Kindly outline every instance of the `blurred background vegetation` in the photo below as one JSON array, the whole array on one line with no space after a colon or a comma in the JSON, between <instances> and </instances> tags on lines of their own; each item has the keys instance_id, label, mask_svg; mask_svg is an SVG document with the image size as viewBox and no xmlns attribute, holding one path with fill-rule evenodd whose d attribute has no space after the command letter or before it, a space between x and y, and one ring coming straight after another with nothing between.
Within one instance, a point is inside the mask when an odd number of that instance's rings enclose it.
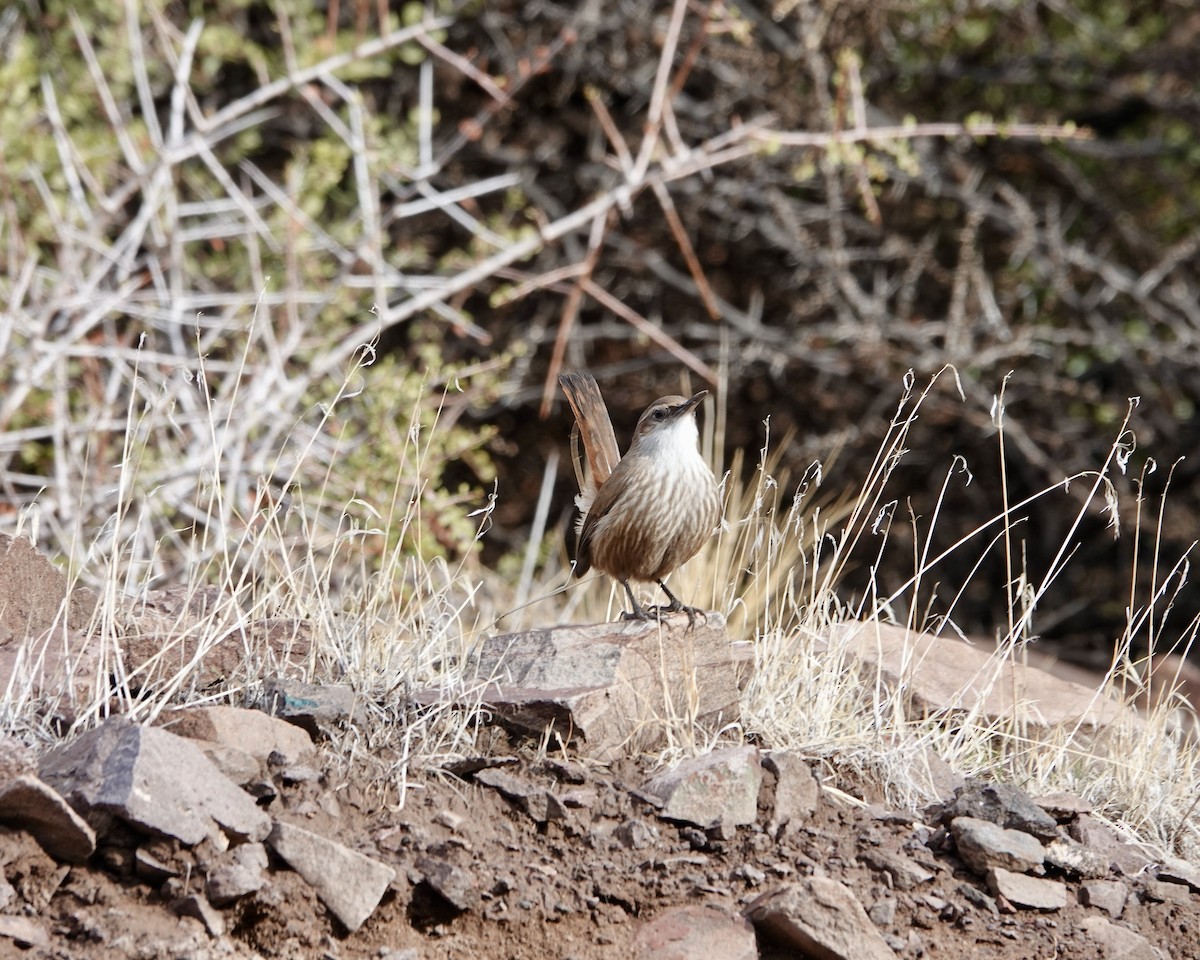
<instances>
[{"instance_id":1,"label":"blurred background vegetation","mask_svg":"<svg viewBox=\"0 0 1200 960\"><path fill-rule=\"evenodd\" d=\"M854 491L877 454L910 369L920 383L953 364L922 408L919 437L893 477L895 566L883 579L903 583L957 454L971 470L952 479L932 537L935 553L1003 509L1002 474L1012 502L1104 462L1132 397L1139 397L1117 531L1098 510L1072 535L1072 509L1033 506L1015 530L1030 579L1041 577L1067 539L1078 557L1041 603L1040 631L1107 654L1124 623L1140 499L1152 518L1175 461L1162 544L1165 565L1190 552L1200 517L1196 409L1200 386L1200 12L1185 0L705 2L177 2L21 0L0 12L0 485L6 530L35 515L44 535L85 580L99 549L143 565L150 580L180 576L202 542L219 542L259 523L264 506L317 495L339 505L366 502L377 517L402 476L420 511L404 549L499 569L526 548L547 461L566 450L570 411L544 399L560 366L587 366L605 389L623 444L640 409L681 382L719 389L722 459L763 446L765 419L794 477L815 460L830 461L826 489ZM954 612L962 629L990 633L1005 620L1003 553L985 554ZM841 138L846 130L937 123L988 123L1065 125L1056 133ZM551 536L569 526L574 479L559 469L550 514ZM1004 389L1006 462L1002 471L993 399ZM1193 586L1173 597L1184 621L1200 608ZM787 131L831 135L806 146L787 143ZM1142 565L1151 591L1165 579Z\"/></svg>"}]
</instances>

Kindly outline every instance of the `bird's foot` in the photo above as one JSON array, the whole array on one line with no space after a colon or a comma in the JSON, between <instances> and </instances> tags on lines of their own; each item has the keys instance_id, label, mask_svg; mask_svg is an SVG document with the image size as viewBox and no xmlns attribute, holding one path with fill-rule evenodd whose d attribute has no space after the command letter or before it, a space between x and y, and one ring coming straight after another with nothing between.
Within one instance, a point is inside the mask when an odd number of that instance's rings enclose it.
<instances>
[{"instance_id":1,"label":"bird's foot","mask_svg":"<svg viewBox=\"0 0 1200 960\"><path fill-rule=\"evenodd\" d=\"M647 615L661 622L667 616L673 613L680 612L686 613L689 624L689 630L695 627L697 615L704 618L705 624L707 621L708 611L698 607L685 605L675 597L670 604L652 606L648 608Z\"/></svg>"}]
</instances>

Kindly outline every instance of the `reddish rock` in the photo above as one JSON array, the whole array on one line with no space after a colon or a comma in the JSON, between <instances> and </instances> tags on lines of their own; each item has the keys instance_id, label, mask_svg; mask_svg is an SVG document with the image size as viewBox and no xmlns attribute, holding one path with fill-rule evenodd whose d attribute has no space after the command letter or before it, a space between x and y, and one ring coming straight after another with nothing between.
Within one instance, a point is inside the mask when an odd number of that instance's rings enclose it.
<instances>
[{"instance_id":1,"label":"reddish rock","mask_svg":"<svg viewBox=\"0 0 1200 960\"><path fill-rule=\"evenodd\" d=\"M731 916L713 906L690 905L669 909L639 927L633 942L632 957L638 960L755 960L758 954L756 938L752 925L740 916Z\"/></svg>"}]
</instances>

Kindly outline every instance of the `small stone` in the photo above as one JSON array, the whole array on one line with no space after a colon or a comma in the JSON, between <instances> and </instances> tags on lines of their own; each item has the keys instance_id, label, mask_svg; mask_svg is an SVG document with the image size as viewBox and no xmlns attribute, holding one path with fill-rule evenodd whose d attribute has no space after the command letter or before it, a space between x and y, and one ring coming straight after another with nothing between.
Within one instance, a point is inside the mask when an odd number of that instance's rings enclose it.
<instances>
[{"instance_id":1,"label":"small stone","mask_svg":"<svg viewBox=\"0 0 1200 960\"><path fill-rule=\"evenodd\" d=\"M704 828L721 823L742 826L755 822L757 814L757 800L763 774L755 747L734 747L721 749L680 763L669 770L653 778L644 785L644 791L663 800L663 808L658 815L664 819L685 822Z\"/></svg>"},{"instance_id":2,"label":"small stone","mask_svg":"<svg viewBox=\"0 0 1200 960\"><path fill-rule=\"evenodd\" d=\"M516 803L538 823L544 823L553 819L560 819L565 816L565 810L558 798L548 791L522 778L499 769L484 769L475 774L476 781L497 790Z\"/></svg>"},{"instance_id":3,"label":"small stone","mask_svg":"<svg viewBox=\"0 0 1200 960\"><path fill-rule=\"evenodd\" d=\"M638 818L630 818L613 830L612 837L627 849L643 849L657 840L659 834L657 828Z\"/></svg>"},{"instance_id":4,"label":"small stone","mask_svg":"<svg viewBox=\"0 0 1200 960\"><path fill-rule=\"evenodd\" d=\"M1186 885L1149 878L1143 880L1143 887L1145 899L1154 902L1184 905L1191 901L1192 895Z\"/></svg>"},{"instance_id":5,"label":"small stone","mask_svg":"<svg viewBox=\"0 0 1200 960\"><path fill-rule=\"evenodd\" d=\"M780 837L783 831L799 829L812 818L818 804L820 787L811 767L803 757L787 752L778 752L765 755L762 766L775 775L774 805L766 829L775 837Z\"/></svg>"},{"instance_id":6,"label":"small stone","mask_svg":"<svg viewBox=\"0 0 1200 960\"><path fill-rule=\"evenodd\" d=\"M13 941L17 947L26 950L32 948L48 949L50 945L49 937L44 927L34 919L22 916L0 915L0 937Z\"/></svg>"},{"instance_id":7,"label":"small stone","mask_svg":"<svg viewBox=\"0 0 1200 960\"><path fill-rule=\"evenodd\" d=\"M336 728L356 717L360 710L355 692L350 686L343 684L312 684L290 679L274 677L264 684L263 704L266 713L296 725L315 737L324 728Z\"/></svg>"},{"instance_id":8,"label":"small stone","mask_svg":"<svg viewBox=\"0 0 1200 960\"><path fill-rule=\"evenodd\" d=\"M465 818L449 810L441 810L434 818L434 822L449 829L453 832L457 832L460 826L465 822Z\"/></svg>"},{"instance_id":9,"label":"small stone","mask_svg":"<svg viewBox=\"0 0 1200 960\"><path fill-rule=\"evenodd\" d=\"M260 890L267 882L266 872L268 864L266 848L260 843L242 845L233 849L225 858L227 862L210 870L206 883L206 892L211 903L218 907L224 907L253 892Z\"/></svg>"},{"instance_id":10,"label":"small stone","mask_svg":"<svg viewBox=\"0 0 1200 960\"><path fill-rule=\"evenodd\" d=\"M433 890L448 904L460 912L465 912L478 906L479 900L478 890L470 874L466 871L444 860L431 857L418 859L416 866L429 886Z\"/></svg>"},{"instance_id":11,"label":"small stone","mask_svg":"<svg viewBox=\"0 0 1200 960\"><path fill-rule=\"evenodd\" d=\"M274 753L283 757L282 765L300 764L316 756L316 749L310 736L300 727L258 710L222 705L188 708L171 712L161 725L175 734L197 740L219 743L223 746L243 751L259 761L265 761Z\"/></svg>"},{"instance_id":12,"label":"small stone","mask_svg":"<svg viewBox=\"0 0 1200 960\"><path fill-rule=\"evenodd\" d=\"M5 782L0 781L0 822L25 831L32 835L46 852L57 860L78 864L84 863L96 849L96 836L92 829L55 790L31 774L24 774Z\"/></svg>"},{"instance_id":13,"label":"small stone","mask_svg":"<svg viewBox=\"0 0 1200 960\"><path fill-rule=\"evenodd\" d=\"M1185 861L1171 857L1166 857L1161 862L1156 872L1158 879L1168 882L1185 885L1195 892L1200 892L1200 869Z\"/></svg>"},{"instance_id":14,"label":"small stone","mask_svg":"<svg viewBox=\"0 0 1200 960\"><path fill-rule=\"evenodd\" d=\"M1089 815L1082 815L1068 827L1071 837L1102 858L1124 875L1132 877L1141 874L1155 859L1150 849L1139 844L1126 842L1120 838L1114 829L1107 824Z\"/></svg>"},{"instance_id":15,"label":"small stone","mask_svg":"<svg viewBox=\"0 0 1200 960\"><path fill-rule=\"evenodd\" d=\"M812 876L763 894L748 905L744 913L761 934L788 948L826 960L894 960L895 955L874 925L853 893L841 883L826 877Z\"/></svg>"},{"instance_id":16,"label":"small stone","mask_svg":"<svg viewBox=\"0 0 1200 960\"><path fill-rule=\"evenodd\" d=\"M153 884L160 884L170 878L179 876L180 871L172 865L161 860L143 845L134 852L134 871L138 877Z\"/></svg>"},{"instance_id":17,"label":"small stone","mask_svg":"<svg viewBox=\"0 0 1200 960\"><path fill-rule=\"evenodd\" d=\"M1170 960L1163 953L1152 946L1146 938L1132 930L1118 925L1103 917L1088 917L1080 922L1079 927L1089 939L1100 947L1099 955L1107 960L1164 960Z\"/></svg>"},{"instance_id":18,"label":"small stone","mask_svg":"<svg viewBox=\"0 0 1200 960\"><path fill-rule=\"evenodd\" d=\"M757 960L758 952L754 930L744 918L727 914L712 906L690 905L670 908L639 927L634 938L631 954L635 960L699 960L703 958L720 958L724 960Z\"/></svg>"},{"instance_id":19,"label":"small stone","mask_svg":"<svg viewBox=\"0 0 1200 960\"><path fill-rule=\"evenodd\" d=\"M1114 919L1119 918L1123 912L1129 892L1125 884L1117 881L1095 879L1086 881L1080 886L1079 899L1082 905L1104 910Z\"/></svg>"},{"instance_id":20,"label":"small stone","mask_svg":"<svg viewBox=\"0 0 1200 960\"><path fill-rule=\"evenodd\" d=\"M211 741L195 740L196 744L219 771L232 782L243 788L258 779L262 773L259 761L244 750Z\"/></svg>"},{"instance_id":21,"label":"small stone","mask_svg":"<svg viewBox=\"0 0 1200 960\"><path fill-rule=\"evenodd\" d=\"M984 874L994 866L1017 872L1024 872L1042 868L1045 852L1041 842L1027 833L1001 827L994 822L963 816L954 819L949 825L960 857L975 873Z\"/></svg>"},{"instance_id":22,"label":"small stone","mask_svg":"<svg viewBox=\"0 0 1200 960\"><path fill-rule=\"evenodd\" d=\"M934 875L908 858L877 849L867 849L860 853L858 859L874 869L887 874L891 878L893 887L900 890L910 890L921 884L932 880Z\"/></svg>"},{"instance_id":23,"label":"small stone","mask_svg":"<svg viewBox=\"0 0 1200 960\"><path fill-rule=\"evenodd\" d=\"M895 920L897 903L894 897L881 897L867 911L868 916L877 927L891 927Z\"/></svg>"},{"instance_id":24,"label":"small stone","mask_svg":"<svg viewBox=\"0 0 1200 960\"><path fill-rule=\"evenodd\" d=\"M225 924L222 915L201 895L191 894L180 898L174 902L173 908L178 915L192 917L201 921L212 938L221 937L225 931Z\"/></svg>"},{"instance_id":25,"label":"small stone","mask_svg":"<svg viewBox=\"0 0 1200 960\"><path fill-rule=\"evenodd\" d=\"M981 889L970 884L963 884L957 886L957 892L977 908L985 911L993 915L998 915L999 911L996 901Z\"/></svg>"},{"instance_id":26,"label":"small stone","mask_svg":"<svg viewBox=\"0 0 1200 960\"><path fill-rule=\"evenodd\" d=\"M1004 898L1018 908L1054 911L1064 908L1067 902L1066 886L1058 882L1017 873L995 866L988 871L987 878L989 889L995 894Z\"/></svg>"},{"instance_id":27,"label":"small stone","mask_svg":"<svg viewBox=\"0 0 1200 960\"><path fill-rule=\"evenodd\" d=\"M268 845L313 887L322 901L350 932L357 930L375 910L395 875L395 871L387 865L302 828L286 823L276 822L267 840Z\"/></svg>"},{"instance_id":28,"label":"small stone","mask_svg":"<svg viewBox=\"0 0 1200 960\"><path fill-rule=\"evenodd\" d=\"M1069 820L1079 815L1091 813L1093 809L1092 804L1075 794L1067 792L1058 792L1039 797L1033 798L1033 802L1040 808L1058 820Z\"/></svg>"}]
</instances>

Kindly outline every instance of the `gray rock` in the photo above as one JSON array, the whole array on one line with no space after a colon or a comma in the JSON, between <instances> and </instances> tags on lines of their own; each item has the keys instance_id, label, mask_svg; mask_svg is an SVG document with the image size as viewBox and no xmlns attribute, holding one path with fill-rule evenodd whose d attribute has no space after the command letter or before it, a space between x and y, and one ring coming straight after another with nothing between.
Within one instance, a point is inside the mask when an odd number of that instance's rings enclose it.
<instances>
[{"instance_id":1,"label":"gray rock","mask_svg":"<svg viewBox=\"0 0 1200 960\"><path fill-rule=\"evenodd\" d=\"M778 839L784 832L797 829L809 821L817 808L820 786L808 762L798 755L786 752L774 752L763 757L763 766L775 776L774 806L766 829Z\"/></svg>"},{"instance_id":2,"label":"gray rock","mask_svg":"<svg viewBox=\"0 0 1200 960\"><path fill-rule=\"evenodd\" d=\"M659 835L658 829L639 818L630 818L619 825L612 831L612 837L623 846L628 849L643 849L655 842Z\"/></svg>"},{"instance_id":3,"label":"gray rock","mask_svg":"<svg viewBox=\"0 0 1200 960\"><path fill-rule=\"evenodd\" d=\"M1089 917L1080 922L1079 927L1086 935L1089 940L1100 948L1099 956L1106 960L1171 960L1168 956L1153 946L1141 935L1132 930L1115 924L1103 917Z\"/></svg>"},{"instance_id":4,"label":"gray rock","mask_svg":"<svg viewBox=\"0 0 1200 960\"><path fill-rule=\"evenodd\" d=\"M80 864L85 862L97 848L94 830L63 799L59 794L33 775L21 775L6 782L0 781L0 822L28 832L49 855L60 861Z\"/></svg>"},{"instance_id":5,"label":"gray rock","mask_svg":"<svg viewBox=\"0 0 1200 960\"><path fill-rule=\"evenodd\" d=\"M11 940L18 947L24 950L35 948L49 949L50 945L49 937L43 925L32 918L20 916L0 915L0 938Z\"/></svg>"},{"instance_id":6,"label":"gray rock","mask_svg":"<svg viewBox=\"0 0 1200 960\"><path fill-rule=\"evenodd\" d=\"M191 846L218 833L218 828L237 840L260 841L267 836L271 822L251 797L223 776L193 742L157 728L140 726L115 716L72 743L49 752L42 760L41 775L99 832L104 833L116 817L139 829L171 837Z\"/></svg>"},{"instance_id":7,"label":"gray rock","mask_svg":"<svg viewBox=\"0 0 1200 960\"><path fill-rule=\"evenodd\" d=\"M18 639L40 636L62 621L59 615L65 611L65 626L72 631L85 628L97 603L97 595L87 588L68 591L66 578L62 571L38 552L29 539L0 534L0 642L12 636Z\"/></svg>"},{"instance_id":8,"label":"gray rock","mask_svg":"<svg viewBox=\"0 0 1200 960\"><path fill-rule=\"evenodd\" d=\"M317 752L310 735L298 726L257 710L239 708L231 706L216 705L174 711L160 724L175 734L197 740L212 742L247 753L259 761L265 761L274 754L278 754L280 765L299 764L314 758Z\"/></svg>"},{"instance_id":9,"label":"gray rock","mask_svg":"<svg viewBox=\"0 0 1200 960\"><path fill-rule=\"evenodd\" d=\"M351 686L343 684L312 684L285 678L272 678L264 684L263 706L266 712L298 726L315 736L323 730L336 728L358 717L361 712L357 696Z\"/></svg>"},{"instance_id":10,"label":"gray rock","mask_svg":"<svg viewBox=\"0 0 1200 960\"><path fill-rule=\"evenodd\" d=\"M465 912L478 906L479 894L473 879L468 872L443 859L432 857L423 857L417 861L416 866L427 884L448 904L460 912Z\"/></svg>"},{"instance_id":11,"label":"gray rock","mask_svg":"<svg viewBox=\"0 0 1200 960\"><path fill-rule=\"evenodd\" d=\"M1118 881L1094 879L1082 883L1078 894L1080 903L1085 906L1104 910L1112 919L1117 919L1122 915L1129 893L1128 886Z\"/></svg>"},{"instance_id":12,"label":"gray rock","mask_svg":"<svg viewBox=\"0 0 1200 960\"><path fill-rule=\"evenodd\" d=\"M268 846L312 886L322 901L350 932L357 930L375 910L395 875L395 871L387 865L302 828L277 821L267 839Z\"/></svg>"},{"instance_id":13,"label":"gray rock","mask_svg":"<svg viewBox=\"0 0 1200 960\"><path fill-rule=\"evenodd\" d=\"M489 638L482 643L473 665L480 680L486 683L483 702L508 726L540 738L550 730L553 739L572 746L577 755L613 760L660 744L680 704L695 704L695 720L714 728L740 718L739 694L724 619L715 613L689 629L681 617L660 624L631 622L549 628ZM440 694L422 695L440 700Z\"/></svg>"},{"instance_id":14,"label":"gray rock","mask_svg":"<svg viewBox=\"0 0 1200 960\"><path fill-rule=\"evenodd\" d=\"M909 890L932 879L934 875L908 858L890 853L884 850L867 848L860 853L858 859L874 869L889 875L894 889Z\"/></svg>"},{"instance_id":15,"label":"gray rock","mask_svg":"<svg viewBox=\"0 0 1200 960\"><path fill-rule=\"evenodd\" d=\"M994 867L1001 867L1007 870L1021 872L1042 869L1045 851L1041 842L1034 837L1017 830L1006 829L992 822L971 817L963 816L952 820L950 827L960 858L975 872L982 875Z\"/></svg>"},{"instance_id":16,"label":"gray rock","mask_svg":"<svg viewBox=\"0 0 1200 960\"><path fill-rule=\"evenodd\" d=\"M1056 821L1032 801L1027 794L1012 785L995 783L973 785L956 792L953 800L935 809L936 821L946 826L958 817L969 817L989 821L1008 829L1017 830L1045 840L1053 839L1060 835Z\"/></svg>"},{"instance_id":17,"label":"gray rock","mask_svg":"<svg viewBox=\"0 0 1200 960\"><path fill-rule=\"evenodd\" d=\"M1089 815L1082 815L1068 828L1071 837L1106 860L1124 876L1137 876L1155 861L1153 852L1149 846L1123 841L1109 825Z\"/></svg>"},{"instance_id":18,"label":"gray rock","mask_svg":"<svg viewBox=\"0 0 1200 960\"><path fill-rule=\"evenodd\" d=\"M1091 813L1093 808L1092 804L1075 794L1067 792L1058 792L1044 796L1033 798L1033 802L1039 807L1058 820L1071 819L1082 814Z\"/></svg>"},{"instance_id":19,"label":"gray rock","mask_svg":"<svg viewBox=\"0 0 1200 960\"><path fill-rule=\"evenodd\" d=\"M1051 841L1045 845L1045 859L1047 863L1073 876L1086 879L1106 877L1110 872L1110 867L1107 859L1083 845L1069 838L1060 838Z\"/></svg>"},{"instance_id":20,"label":"gray rock","mask_svg":"<svg viewBox=\"0 0 1200 960\"><path fill-rule=\"evenodd\" d=\"M987 881L990 890L998 896L1002 896L1010 903L1019 908L1046 911L1054 911L1064 908L1067 902L1067 891L1064 885L1056 881L1033 877L1003 869L998 866L988 870Z\"/></svg>"},{"instance_id":21,"label":"gray rock","mask_svg":"<svg viewBox=\"0 0 1200 960\"><path fill-rule=\"evenodd\" d=\"M134 853L134 869L138 877L154 884L160 884L169 878L179 876L180 872L177 867L161 859L144 846L140 846Z\"/></svg>"},{"instance_id":22,"label":"gray rock","mask_svg":"<svg viewBox=\"0 0 1200 960\"><path fill-rule=\"evenodd\" d=\"M1157 870L1157 879L1168 882L1185 885L1195 892L1200 892L1200 869L1185 861L1171 857L1165 857L1160 863Z\"/></svg>"},{"instance_id":23,"label":"gray rock","mask_svg":"<svg viewBox=\"0 0 1200 960\"><path fill-rule=\"evenodd\" d=\"M524 779L500 769L491 768L482 770L475 774L475 780L484 785L497 790L516 803L538 823L544 823L553 819L560 819L565 816L565 810L560 800L551 792Z\"/></svg>"},{"instance_id":24,"label":"gray rock","mask_svg":"<svg viewBox=\"0 0 1200 960\"><path fill-rule=\"evenodd\" d=\"M757 800L762 778L757 748L744 746L720 749L682 762L663 773L650 779L643 787L644 792L664 801L658 816L664 819L689 823L706 828L715 824L746 825L754 822L757 815Z\"/></svg>"},{"instance_id":25,"label":"gray rock","mask_svg":"<svg viewBox=\"0 0 1200 960\"><path fill-rule=\"evenodd\" d=\"M206 891L209 901L217 907L224 907L251 893L260 890L267 882L268 857L265 847L259 843L241 845L228 852L223 858L225 862L209 870L206 882Z\"/></svg>"},{"instance_id":26,"label":"gray rock","mask_svg":"<svg viewBox=\"0 0 1200 960\"><path fill-rule=\"evenodd\" d=\"M258 780L262 774L260 762L250 754L240 749L212 741L196 740L196 744L222 774L235 784L243 787Z\"/></svg>"},{"instance_id":27,"label":"gray rock","mask_svg":"<svg viewBox=\"0 0 1200 960\"><path fill-rule=\"evenodd\" d=\"M202 923L211 937L221 937L225 932L225 923L221 913L212 906L202 895L192 894L181 897L174 901L172 906L177 915L194 918Z\"/></svg>"},{"instance_id":28,"label":"gray rock","mask_svg":"<svg viewBox=\"0 0 1200 960\"><path fill-rule=\"evenodd\" d=\"M1180 905L1189 905L1193 897L1187 885L1150 878L1146 878L1142 883L1145 899L1152 902L1169 903Z\"/></svg>"},{"instance_id":29,"label":"gray rock","mask_svg":"<svg viewBox=\"0 0 1200 960\"><path fill-rule=\"evenodd\" d=\"M730 915L712 906L690 905L670 908L639 927L634 937L631 955L636 960L707 960L712 957L724 960L758 960L757 942L753 928L743 917Z\"/></svg>"},{"instance_id":30,"label":"gray rock","mask_svg":"<svg viewBox=\"0 0 1200 960\"><path fill-rule=\"evenodd\" d=\"M33 750L14 738L0 734L0 784L17 777L28 774L36 774L37 768L37 759Z\"/></svg>"},{"instance_id":31,"label":"gray rock","mask_svg":"<svg viewBox=\"0 0 1200 960\"><path fill-rule=\"evenodd\" d=\"M829 878L812 876L763 894L748 905L744 913L761 934L817 960L894 960L895 954L873 924L854 894L843 885Z\"/></svg>"}]
</instances>

